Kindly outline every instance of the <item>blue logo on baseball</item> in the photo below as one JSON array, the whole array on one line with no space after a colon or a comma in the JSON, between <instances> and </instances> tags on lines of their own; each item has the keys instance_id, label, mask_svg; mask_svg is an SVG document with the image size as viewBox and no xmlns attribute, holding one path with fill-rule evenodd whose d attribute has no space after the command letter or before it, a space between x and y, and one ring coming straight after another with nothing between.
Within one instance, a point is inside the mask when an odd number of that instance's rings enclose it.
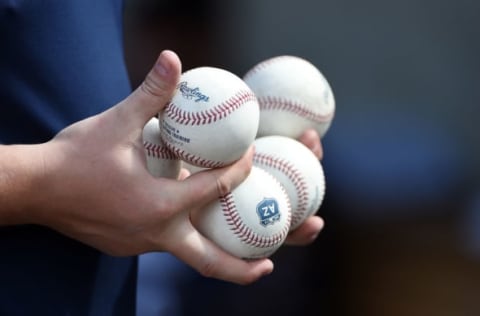
<instances>
[{"instance_id":1,"label":"blue logo on baseball","mask_svg":"<svg viewBox=\"0 0 480 316\"><path fill-rule=\"evenodd\" d=\"M187 82L183 81L178 84L178 88L183 97L187 99L194 99L195 102L199 102L201 101L206 102L210 101L208 96L203 94L198 87L193 88L189 87Z\"/></svg>"},{"instance_id":2,"label":"blue logo on baseball","mask_svg":"<svg viewBox=\"0 0 480 316\"><path fill-rule=\"evenodd\" d=\"M273 198L264 198L261 202L257 204L256 211L259 217L261 225L265 226L272 225L276 222L280 220L280 216L281 216L277 200Z\"/></svg>"}]
</instances>

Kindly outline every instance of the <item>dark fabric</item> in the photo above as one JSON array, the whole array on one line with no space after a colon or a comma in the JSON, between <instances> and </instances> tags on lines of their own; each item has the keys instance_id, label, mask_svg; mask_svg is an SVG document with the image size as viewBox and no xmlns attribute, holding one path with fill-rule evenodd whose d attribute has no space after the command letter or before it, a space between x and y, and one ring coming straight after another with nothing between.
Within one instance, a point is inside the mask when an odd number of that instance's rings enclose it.
<instances>
[{"instance_id":1,"label":"dark fabric","mask_svg":"<svg viewBox=\"0 0 480 316\"><path fill-rule=\"evenodd\" d=\"M0 143L34 143L48 140L57 132L68 124L91 115L96 114L124 98L131 91L123 55L122 20L122 0L70 0L66 1L50 0L0 0Z\"/></svg>"},{"instance_id":2,"label":"dark fabric","mask_svg":"<svg viewBox=\"0 0 480 316\"><path fill-rule=\"evenodd\" d=\"M129 94L131 89L124 60L122 27L123 5L122 0L0 0L0 143L37 143L49 140L60 130L71 123L100 112L115 104ZM18 315L134 315L137 257L117 258L108 256L46 228L28 225L19 227L0 227L0 316Z\"/></svg>"}]
</instances>

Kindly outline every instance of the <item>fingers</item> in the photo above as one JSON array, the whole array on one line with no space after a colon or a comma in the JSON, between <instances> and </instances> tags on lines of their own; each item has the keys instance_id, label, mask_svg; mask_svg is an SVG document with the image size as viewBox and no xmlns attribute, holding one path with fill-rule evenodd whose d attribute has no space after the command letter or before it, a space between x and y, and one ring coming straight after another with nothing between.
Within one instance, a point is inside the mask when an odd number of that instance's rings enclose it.
<instances>
[{"instance_id":1,"label":"fingers","mask_svg":"<svg viewBox=\"0 0 480 316\"><path fill-rule=\"evenodd\" d=\"M151 118L161 111L171 99L173 95L181 74L181 63L179 58L173 51L165 50L159 56L157 60L145 79L135 91L121 103L119 108L122 112L124 117L135 126L143 126Z\"/></svg>"},{"instance_id":2,"label":"fingers","mask_svg":"<svg viewBox=\"0 0 480 316\"><path fill-rule=\"evenodd\" d=\"M317 216L311 216L304 221L304 223L293 231L288 234L285 244L290 245L299 245L297 246L307 245L311 243L315 240L322 229L323 229L324 223L323 219ZM315 155L320 161L323 157L323 149L321 145L321 141L318 132L313 129L307 129L299 138L298 140L308 147Z\"/></svg>"},{"instance_id":3,"label":"fingers","mask_svg":"<svg viewBox=\"0 0 480 316\"><path fill-rule=\"evenodd\" d=\"M178 258L192 267L204 276L235 283L242 285L246 285L254 282L263 276L270 274L273 270L273 262L269 259L262 259L250 261L243 260L235 257L222 250L212 242L204 237L197 231L191 225L183 234L181 239L171 252Z\"/></svg>"},{"instance_id":4,"label":"fingers","mask_svg":"<svg viewBox=\"0 0 480 316\"><path fill-rule=\"evenodd\" d=\"M181 181L172 182L172 186L164 187L164 190L172 190L169 196L175 199L175 209L184 211L173 216L166 231L162 232L158 237L160 248L170 252L183 261L205 276L244 285L252 283L261 277L273 271L273 262L269 259L262 259L249 261L240 259L227 253L211 241L202 236L193 226L189 218L189 209L200 209L205 205L215 199L228 193L241 183L249 174L252 166L254 150L252 145L246 152L243 157L231 165L222 168L208 169L192 174Z\"/></svg>"},{"instance_id":5,"label":"fingers","mask_svg":"<svg viewBox=\"0 0 480 316\"><path fill-rule=\"evenodd\" d=\"M300 226L291 232L290 232L285 241L285 245L302 246L307 245L313 242L317 237L324 226L324 220L318 216L311 216L304 221Z\"/></svg>"},{"instance_id":6,"label":"fingers","mask_svg":"<svg viewBox=\"0 0 480 316\"><path fill-rule=\"evenodd\" d=\"M323 150L318 132L313 129L307 129L299 138L298 140L308 147L315 155L320 161L323 157Z\"/></svg>"},{"instance_id":7,"label":"fingers","mask_svg":"<svg viewBox=\"0 0 480 316\"><path fill-rule=\"evenodd\" d=\"M204 170L193 174L186 178L180 183L183 194L176 193L179 199L177 202L180 209L184 209L199 208L205 205L209 202L217 198L226 194L243 182L250 172L253 160L254 149L252 145L246 152L243 157L234 163L226 167ZM186 195L190 199L185 199Z\"/></svg>"}]
</instances>

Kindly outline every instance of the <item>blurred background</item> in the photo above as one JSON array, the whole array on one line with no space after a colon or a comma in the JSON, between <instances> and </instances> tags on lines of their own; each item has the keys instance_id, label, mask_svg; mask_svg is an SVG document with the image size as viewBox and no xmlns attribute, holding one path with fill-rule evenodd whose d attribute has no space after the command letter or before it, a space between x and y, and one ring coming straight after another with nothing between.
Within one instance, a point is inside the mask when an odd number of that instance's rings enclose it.
<instances>
[{"instance_id":1,"label":"blurred background","mask_svg":"<svg viewBox=\"0 0 480 316\"><path fill-rule=\"evenodd\" d=\"M287 54L303 57L316 65L330 83L336 99L336 114L330 129L323 139L326 188L325 200L317 213L325 219L326 226L316 242L308 247L283 247L272 257L276 266L273 274L250 286L242 287L204 278L168 255L146 256L141 259L139 315L366 315L370 316L423 315L480 315L480 156L480 128L477 122L480 112L480 2L473 0L319 0L230 0L167 1L157 0L127 0L125 49L133 86L139 85L161 50L169 48L177 52L182 60L184 70L203 65L222 67L242 76L255 64L270 57Z\"/></svg>"}]
</instances>

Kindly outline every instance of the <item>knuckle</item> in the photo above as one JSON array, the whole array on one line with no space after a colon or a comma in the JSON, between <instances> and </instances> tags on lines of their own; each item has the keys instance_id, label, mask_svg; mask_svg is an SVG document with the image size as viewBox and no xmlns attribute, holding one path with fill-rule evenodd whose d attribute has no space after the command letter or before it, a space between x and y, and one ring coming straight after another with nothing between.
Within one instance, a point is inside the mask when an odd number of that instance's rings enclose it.
<instances>
[{"instance_id":1,"label":"knuckle","mask_svg":"<svg viewBox=\"0 0 480 316\"><path fill-rule=\"evenodd\" d=\"M172 218L177 212L178 207L174 201L172 199L168 198L163 198L165 199L158 199L158 200L154 208L155 210L155 214L157 214L157 216L160 216L162 220L168 220Z\"/></svg>"},{"instance_id":2,"label":"knuckle","mask_svg":"<svg viewBox=\"0 0 480 316\"><path fill-rule=\"evenodd\" d=\"M199 272L202 276L209 278L211 278L215 277L217 269L217 264L212 260L208 260L200 267Z\"/></svg>"},{"instance_id":3,"label":"knuckle","mask_svg":"<svg viewBox=\"0 0 480 316\"><path fill-rule=\"evenodd\" d=\"M158 97L165 97L170 96L173 92L176 86L176 81L164 80L162 79L158 72L158 70L155 66L150 72L140 86L140 89L147 94L151 96Z\"/></svg>"},{"instance_id":4,"label":"knuckle","mask_svg":"<svg viewBox=\"0 0 480 316\"><path fill-rule=\"evenodd\" d=\"M141 85L140 88L145 94L156 97L161 96L163 95L161 87L149 76L148 75Z\"/></svg>"},{"instance_id":5,"label":"knuckle","mask_svg":"<svg viewBox=\"0 0 480 316\"><path fill-rule=\"evenodd\" d=\"M218 196L223 196L229 193L230 193L231 187L231 186L224 178L220 178L216 180L216 185Z\"/></svg>"},{"instance_id":6,"label":"knuckle","mask_svg":"<svg viewBox=\"0 0 480 316\"><path fill-rule=\"evenodd\" d=\"M199 268L198 272L204 277L209 278L215 278L228 281L240 285L248 285L253 283L258 280L261 276L251 271L250 273L241 273L237 271L230 271L236 273L231 273L227 276L223 275L219 272L220 268L219 263L213 258L211 257L205 261L203 265Z\"/></svg>"}]
</instances>

